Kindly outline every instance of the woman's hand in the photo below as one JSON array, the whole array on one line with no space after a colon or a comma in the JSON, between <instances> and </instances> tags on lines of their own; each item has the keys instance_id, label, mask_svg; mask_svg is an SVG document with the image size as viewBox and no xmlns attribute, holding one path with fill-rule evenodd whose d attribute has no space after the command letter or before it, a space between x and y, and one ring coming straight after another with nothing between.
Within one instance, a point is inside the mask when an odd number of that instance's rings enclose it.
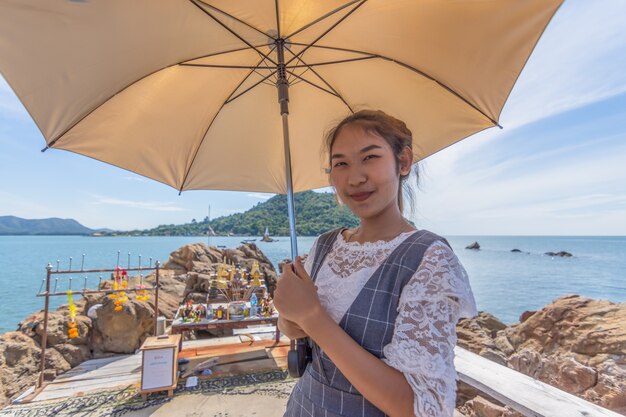
<instances>
[{"instance_id":1,"label":"woman's hand","mask_svg":"<svg viewBox=\"0 0 626 417\"><path fill-rule=\"evenodd\" d=\"M302 265L300 257L296 257L294 264L287 263L283 268L283 273L278 281L274 294L274 305L279 312L281 317L296 324L301 328L305 328L305 323L313 319L323 311L317 294L317 290L312 280ZM295 268L295 273L292 268L292 264Z\"/></svg>"},{"instance_id":2,"label":"woman's hand","mask_svg":"<svg viewBox=\"0 0 626 417\"><path fill-rule=\"evenodd\" d=\"M296 339L305 338L309 336L296 324L288 320L281 316L279 316L277 325L280 331L290 339Z\"/></svg>"}]
</instances>

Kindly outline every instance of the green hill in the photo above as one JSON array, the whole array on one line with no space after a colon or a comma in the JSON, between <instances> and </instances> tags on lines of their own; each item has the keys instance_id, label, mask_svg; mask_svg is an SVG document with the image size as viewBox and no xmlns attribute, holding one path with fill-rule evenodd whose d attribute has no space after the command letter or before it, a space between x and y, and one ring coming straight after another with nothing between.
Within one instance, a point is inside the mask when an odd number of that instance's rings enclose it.
<instances>
[{"instance_id":1,"label":"green hill","mask_svg":"<svg viewBox=\"0 0 626 417\"><path fill-rule=\"evenodd\" d=\"M289 236L289 228L287 210L287 200L285 195L276 195L268 200L258 204L245 212L222 217L211 220L210 225L217 234L222 235L230 233L248 236L261 236L267 226L272 236ZM294 195L296 214L296 227L298 235L305 236L315 236L329 230L340 226L351 227L358 225L358 218L351 213L346 207L342 207L337 204L333 194L308 191ZM200 222L193 222L181 225L163 225L153 229L139 232L140 234L161 236L166 235L205 235L208 227L208 218Z\"/></svg>"}]
</instances>

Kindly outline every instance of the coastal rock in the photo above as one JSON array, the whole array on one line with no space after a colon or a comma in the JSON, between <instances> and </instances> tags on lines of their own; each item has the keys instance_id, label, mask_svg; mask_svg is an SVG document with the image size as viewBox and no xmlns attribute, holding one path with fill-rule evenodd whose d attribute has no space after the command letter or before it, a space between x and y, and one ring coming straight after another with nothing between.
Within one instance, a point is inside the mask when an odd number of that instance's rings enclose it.
<instances>
[{"instance_id":1,"label":"coastal rock","mask_svg":"<svg viewBox=\"0 0 626 417\"><path fill-rule=\"evenodd\" d=\"M510 407L498 405L478 395L471 400L467 402L462 411L466 417L523 417L523 415L511 409Z\"/></svg>"},{"instance_id":2,"label":"coastal rock","mask_svg":"<svg viewBox=\"0 0 626 417\"><path fill-rule=\"evenodd\" d=\"M520 315L519 322L521 323L525 322L528 318L532 317L536 312L537 311L525 311Z\"/></svg>"},{"instance_id":3,"label":"coastal rock","mask_svg":"<svg viewBox=\"0 0 626 417\"><path fill-rule=\"evenodd\" d=\"M202 274L194 272L189 272L187 275L186 286L184 291L183 298L187 298L189 294L203 293L205 294L210 291L211 283L211 276L208 274Z\"/></svg>"},{"instance_id":4,"label":"coastal rock","mask_svg":"<svg viewBox=\"0 0 626 417\"><path fill-rule=\"evenodd\" d=\"M539 311L523 313L520 322L510 326L505 326L492 316L482 311L477 317L460 321L457 327L458 345L500 363L506 358L506 366L616 412L626 414L626 303L614 303L603 300L595 300L575 295L569 295L557 299ZM458 405L469 415L483 415L484 410L476 410L477 403L484 407L484 398L478 402L472 402L472 388L460 382ZM495 411L499 405L494 399L493 403Z\"/></svg>"},{"instance_id":5,"label":"coastal rock","mask_svg":"<svg viewBox=\"0 0 626 417\"><path fill-rule=\"evenodd\" d=\"M465 249L476 250L480 250L480 246L478 242L477 243L476 241L471 244L465 247Z\"/></svg>"},{"instance_id":6,"label":"coastal rock","mask_svg":"<svg viewBox=\"0 0 626 417\"><path fill-rule=\"evenodd\" d=\"M461 320L457 326L457 341L458 345L474 353L478 354L485 349L497 350L498 349L494 339L499 331L506 329L507 326L490 313L484 312L479 312L479 315L473 318Z\"/></svg>"},{"instance_id":7,"label":"coastal rock","mask_svg":"<svg viewBox=\"0 0 626 417\"><path fill-rule=\"evenodd\" d=\"M152 334L153 328L153 319L154 311L153 306L145 302L132 299L122 305L123 307L121 311L114 311L115 306L113 300L107 299L99 310L94 325L94 339L98 341L93 347L98 353L109 352L123 354L128 354L133 353L138 349L145 338Z\"/></svg>"},{"instance_id":8,"label":"coastal rock","mask_svg":"<svg viewBox=\"0 0 626 417\"><path fill-rule=\"evenodd\" d=\"M11 399L19 394L29 387L34 385L39 375L39 367L40 347L32 338L20 332L16 332L11 332L0 335L0 407L7 405ZM50 369L56 370L50 376L70 369L70 365L56 349L49 349L46 354L46 366Z\"/></svg>"},{"instance_id":9,"label":"coastal rock","mask_svg":"<svg viewBox=\"0 0 626 417\"><path fill-rule=\"evenodd\" d=\"M79 337L74 339L69 339L68 334L69 314L67 310L67 306L62 306L56 311L51 311L48 315L47 338L47 346L53 346L68 343L76 345L88 343L88 336L91 326L91 319L85 316L77 315L76 319ZM43 318L44 314L42 311L28 317L28 318L19 324L19 330L26 334L34 337L38 344L41 344L42 337L44 332L43 323ZM80 313L81 307L77 302L77 309Z\"/></svg>"},{"instance_id":10,"label":"coastal rock","mask_svg":"<svg viewBox=\"0 0 626 417\"><path fill-rule=\"evenodd\" d=\"M570 257L574 256L570 253L565 251L562 251L558 252L546 252L545 255L553 257Z\"/></svg>"},{"instance_id":11,"label":"coastal rock","mask_svg":"<svg viewBox=\"0 0 626 417\"><path fill-rule=\"evenodd\" d=\"M222 261L223 255L219 249L213 246L208 246L203 243L196 243L183 246L171 253L167 262L163 265L163 269L191 271L202 268L195 265L195 263L204 264L210 264Z\"/></svg>"},{"instance_id":12,"label":"coastal rock","mask_svg":"<svg viewBox=\"0 0 626 417\"><path fill-rule=\"evenodd\" d=\"M176 276L183 276L187 279L186 288L182 291L185 295L190 293L208 291L202 288L208 287L207 276L216 269L211 265L224 260L230 263L251 269L255 261L259 263L260 271L264 274L269 292L273 294L277 277L276 272L271 262L254 243L246 243L235 249L220 249L200 243L184 246L173 252L164 267L166 269L171 269Z\"/></svg>"}]
</instances>

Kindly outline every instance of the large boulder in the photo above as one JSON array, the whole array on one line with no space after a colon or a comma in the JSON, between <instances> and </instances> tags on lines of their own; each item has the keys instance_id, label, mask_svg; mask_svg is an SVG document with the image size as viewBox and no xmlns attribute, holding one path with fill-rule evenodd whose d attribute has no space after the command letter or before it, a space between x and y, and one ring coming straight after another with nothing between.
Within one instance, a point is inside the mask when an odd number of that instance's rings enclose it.
<instances>
[{"instance_id":1,"label":"large boulder","mask_svg":"<svg viewBox=\"0 0 626 417\"><path fill-rule=\"evenodd\" d=\"M174 270L181 272L186 272L205 269L205 267L213 263L221 262L224 254L218 248L201 243L197 243L195 244L188 244L172 252L168 260L163 266L164 269Z\"/></svg>"},{"instance_id":2,"label":"large boulder","mask_svg":"<svg viewBox=\"0 0 626 417\"><path fill-rule=\"evenodd\" d=\"M626 414L626 303L614 303L604 300L595 300L575 295L560 297L539 311L523 313L519 323L507 327L493 321L492 316L482 312L478 317L461 321L457 327L458 341L460 346L537 379L621 414ZM459 389L458 405L469 415L484 415L483 411L473 410L473 405L479 404L484 409L486 399L475 402L469 401L473 390L461 382ZM496 409L502 404L490 399Z\"/></svg>"},{"instance_id":3,"label":"large boulder","mask_svg":"<svg viewBox=\"0 0 626 417\"><path fill-rule=\"evenodd\" d=\"M474 250L480 250L480 246L478 242L477 243L476 241L471 244L465 247L465 249Z\"/></svg>"},{"instance_id":4,"label":"large boulder","mask_svg":"<svg viewBox=\"0 0 626 417\"><path fill-rule=\"evenodd\" d=\"M113 300L107 298L97 312L97 318L94 322L93 349L98 353L103 353L108 352L112 353L127 354L134 353L140 346L147 337L153 334L154 316L154 307L146 302L131 299L123 304L121 311L115 311L115 305Z\"/></svg>"},{"instance_id":5,"label":"large boulder","mask_svg":"<svg viewBox=\"0 0 626 417\"><path fill-rule=\"evenodd\" d=\"M164 269L169 269L174 276L187 284L182 292L183 296L190 294L196 294L196 299L201 297L197 294L207 293L210 282L210 274L216 272L216 263L226 260L226 262L244 267L250 270L255 262L258 262L260 270L266 278L266 284L271 295L275 287L277 276L275 269L271 262L254 243L246 243L235 249L220 249L200 243L184 246L171 253L169 260L164 264Z\"/></svg>"},{"instance_id":6,"label":"large boulder","mask_svg":"<svg viewBox=\"0 0 626 417\"><path fill-rule=\"evenodd\" d=\"M35 384L39 374L40 347L33 338L28 336L21 332L10 332L0 335L0 407L7 405L11 399ZM47 374L51 379L59 373L71 369L70 365L57 350L50 348L46 354L46 368L52 371Z\"/></svg>"}]
</instances>

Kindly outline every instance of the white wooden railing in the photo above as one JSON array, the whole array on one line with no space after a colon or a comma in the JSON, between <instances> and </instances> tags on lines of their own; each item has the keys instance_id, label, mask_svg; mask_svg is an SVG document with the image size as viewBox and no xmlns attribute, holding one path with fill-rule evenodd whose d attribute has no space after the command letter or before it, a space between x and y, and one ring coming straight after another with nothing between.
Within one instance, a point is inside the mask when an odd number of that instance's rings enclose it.
<instances>
[{"instance_id":1,"label":"white wooden railing","mask_svg":"<svg viewBox=\"0 0 626 417\"><path fill-rule=\"evenodd\" d=\"M622 415L594 404L502 365L482 357L458 346L455 349L455 367L459 376L460 380L528 417L625 417Z\"/></svg>"}]
</instances>

